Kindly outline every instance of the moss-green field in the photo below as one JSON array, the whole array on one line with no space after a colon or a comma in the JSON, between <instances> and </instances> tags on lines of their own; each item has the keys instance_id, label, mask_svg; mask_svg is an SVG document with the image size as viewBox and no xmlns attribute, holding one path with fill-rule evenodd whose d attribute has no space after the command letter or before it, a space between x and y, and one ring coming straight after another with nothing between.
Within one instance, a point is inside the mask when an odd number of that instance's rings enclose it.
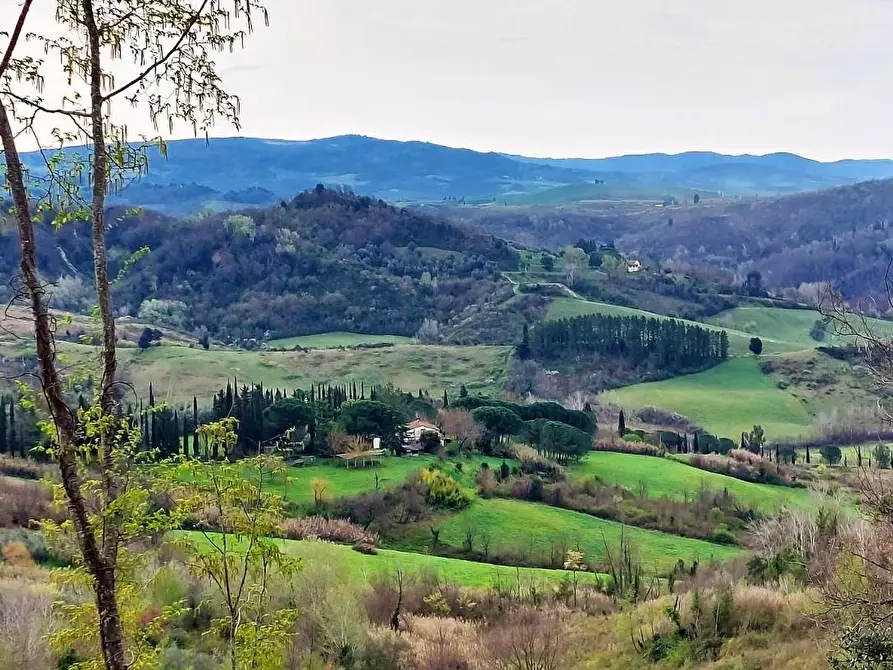
<instances>
[{"instance_id":1,"label":"moss-green field","mask_svg":"<svg viewBox=\"0 0 893 670\"><path fill-rule=\"evenodd\" d=\"M378 488L383 489L399 485L409 473L437 464L458 481L471 488L476 486L474 478L484 461L491 467L498 468L503 459L475 455L471 457L442 461L431 455L421 455L417 457L406 457L384 456L381 465L347 468L336 459L321 459L310 465L288 468L286 473L279 475L271 482L272 488L289 502L306 503L313 501L312 483L316 478L329 482L325 493L333 499L372 491Z\"/></svg>"},{"instance_id":2,"label":"moss-green field","mask_svg":"<svg viewBox=\"0 0 893 670\"><path fill-rule=\"evenodd\" d=\"M555 586L569 574L565 571L543 569L500 566L423 554L380 549L376 555L362 554L347 546L324 542L282 540L282 545L289 554L309 563L322 563L347 573L351 581L368 583L377 577L391 575L398 569L417 575L433 572L444 582L469 587L489 587L499 584L504 586L516 584L519 579L524 586L533 582ZM198 532L181 533L200 547L207 544L207 540ZM596 575L589 573L579 573L578 579L595 579Z\"/></svg>"},{"instance_id":3,"label":"moss-green field","mask_svg":"<svg viewBox=\"0 0 893 670\"><path fill-rule=\"evenodd\" d=\"M332 332L319 334L271 340L266 343L271 349L290 349L297 347L312 349L329 349L345 347L355 347L360 345L381 344L407 344L412 343L412 338L395 335L372 335L343 332Z\"/></svg>"},{"instance_id":4,"label":"moss-green field","mask_svg":"<svg viewBox=\"0 0 893 670\"><path fill-rule=\"evenodd\" d=\"M594 476L606 483L619 485L637 494L643 490L649 498L666 498L680 500L693 499L702 487L717 491L726 490L739 501L767 512L784 505L797 506L808 506L812 496L807 490L782 486L776 486L747 482L731 477L701 470L671 458L660 458L613 452L590 452L579 465L568 467L568 476L576 482Z\"/></svg>"},{"instance_id":5,"label":"moss-green field","mask_svg":"<svg viewBox=\"0 0 893 670\"><path fill-rule=\"evenodd\" d=\"M808 434L813 424L813 419L806 404L791 393L778 387L776 380L760 371L759 361L752 357L738 357L703 372L651 383L639 384L607 392L602 396L604 401L616 404L628 410L649 406L665 408L686 416L714 434L735 438L758 422L762 425L768 438L794 437Z\"/></svg>"},{"instance_id":6,"label":"moss-green field","mask_svg":"<svg viewBox=\"0 0 893 670\"><path fill-rule=\"evenodd\" d=\"M477 500L470 508L447 519L441 527L440 541L454 547L462 547L468 528L475 529L477 536L476 549L482 533L489 534L491 552L514 550L538 556L549 556L553 548L564 547L570 548L579 547L589 560L599 561L605 557L605 542L613 552L619 547L621 531L639 553L647 567L668 568L681 558L688 563L694 557L703 562L710 559L727 560L742 555L740 549L633 527L571 511L528 502L501 499Z\"/></svg>"},{"instance_id":7,"label":"moss-green field","mask_svg":"<svg viewBox=\"0 0 893 670\"><path fill-rule=\"evenodd\" d=\"M720 313L709 319L710 324L760 336L764 341L769 340L785 343L795 349L811 349L824 344L842 343L842 338L833 335L833 325L828 327L828 333L825 340L817 341L810 336L810 331L816 321L822 319L822 314L812 310L781 309L766 307L740 307ZM876 319L867 319L866 323L877 335L888 336L893 335L893 322Z\"/></svg>"}]
</instances>

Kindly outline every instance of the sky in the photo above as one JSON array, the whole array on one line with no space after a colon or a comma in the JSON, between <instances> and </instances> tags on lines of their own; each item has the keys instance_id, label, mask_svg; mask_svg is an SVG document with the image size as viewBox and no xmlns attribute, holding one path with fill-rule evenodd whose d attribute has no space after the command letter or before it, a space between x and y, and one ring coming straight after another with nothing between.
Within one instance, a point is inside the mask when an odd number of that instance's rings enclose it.
<instances>
[{"instance_id":1,"label":"sky","mask_svg":"<svg viewBox=\"0 0 893 670\"><path fill-rule=\"evenodd\" d=\"M893 156L893 0L266 0L272 24L248 37L245 50L221 58L220 69L226 86L242 98L242 130L219 125L212 134L305 139L352 133L538 156L595 157L633 153L713 150L729 153L793 152L821 160ZM37 0L29 29L44 29L52 23L52 0ZM127 108L119 109L132 132L152 132L145 116ZM18 0L0 0L0 30L9 23ZM173 135L189 136L188 128Z\"/></svg>"}]
</instances>

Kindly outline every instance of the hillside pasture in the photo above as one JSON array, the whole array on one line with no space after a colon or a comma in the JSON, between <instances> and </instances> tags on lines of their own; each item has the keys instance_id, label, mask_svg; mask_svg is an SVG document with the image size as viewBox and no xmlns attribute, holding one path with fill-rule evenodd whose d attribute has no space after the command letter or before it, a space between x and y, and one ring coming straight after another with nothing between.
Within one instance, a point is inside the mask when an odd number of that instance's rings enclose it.
<instances>
[{"instance_id":1,"label":"hillside pasture","mask_svg":"<svg viewBox=\"0 0 893 670\"><path fill-rule=\"evenodd\" d=\"M375 335L344 332L331 332L318 334L271 340L266 343L270 349L293 349L297 347L305 349L331 349L355 347L365 345L396 344L409 344L413 342L412 338L395 335Z\"/></svg>"},{"instance_id":2,"label":"hillside pasture","mask_svg":"<svg viewBox=\"0 0 893 670\"><path fill-rule=\"evenodd\" d=\"M470 488L475 486L474 478L484 461L493 469L500 467L503 459L476 455L459 459L441 460L431 455L421 455L417 457L384 456L380 465L347 468L338 459L320 459L311 464L300 467L289 467L285 473L274 478L270 485L270 490L277 492L290 502L309 503L313 501L312 482L316 479L327 480L326 495L335 499L359 494L379 489L385 489L400 485L411 472L437 465L454 478ZM513 461L509 460L508 464L513 465Z\"/></svg>"},{"instance_id":3,"label":"hillside pasture","mask_svg":"<svg viewBox=\"0 0 893 670\"><path fill-rule=\"evenodd\" d=\"M735 439L744 431L749 431L755 423L762 425L769 440L808 435L814 423L807 403L779 387L774 379L760 370L759 361L752 357L737 357L703 372L651 383L638 384L601 394L603 401L615 404L629 411L648 406L655 406L684 415L713 434Z\"/></svg>"},{"instance_id":4,"label":"hillside pasture","mask_svg":"<svg viewBox=\"0 0 893 670\"><path fill-rule=\"evenodd\" d=\"M336 383L364 382L366 386L391 384L410 393L423 389L438 398L445 389L452 396L457 395L462 384L472 393L501 395L512 348L496 346L450 346L402 344L382 349L323 349L307 351L248 351L220 348L205 349L185 346L154 346L144 351L134 348L119 349L120 369L123 379L133 384L136 393L145 400L151 383L156 398L177 405L191 405L193 396L197 397L200 405L208 404L212 395L234 378L240 384L260 383L266 387L284 389L307 388L313 383ZM85 365L98 371L98 350L90 346L60 342L59 349L67 364ZM0 343L0 357L7 358L9 364L33 360L33 342ZM20 374L27 369L17 367L8 371Z\"/></svg>"},{"instance_id":5,"label":"hillside pasture","mask_svg":"<svg viewBox=\"0 0 893 670\"><path fill-rule=\"evenodd\" d=\"M804 489L747 482L729 476L704 471L671 458L661 458L614 452L590 452L579 465L568 468L568 476L575 481L582 481L589 477L596 477L603 482L621 486L637 494L643 493L650 498L664 498L678 500L693 500L702 488L717 491L725 490L740 502L768 512L785 505L803 507L810 503L811 494Z\"/></svg>"},{"instance_id":6,"label":"hillside pasture","mask_svg":"<svg viewBox=\"0 0 893 670\"><path fill-rule=\"evenodd\" d=\"M647 568L666 569L682 558L688 565L694 557L703 562L712 558L722 561L734 558L742 554L741 549L629 526L576 512L534 503L501 499L477 500L470 508L445 520L441 528L440 541L452 547L461 548L470 529L476 536L474 547L479 549L482 536L488 535L490 553L511 552L547 558L556 550L579 547L590 561L602 561L605 557L605 544L613 551L617 551L622 533L635 548Z\"/></svg>"},{"instance_id":7,"label":"hillside pasture","mask_svg":"<svg viewBox=\"0 0 893 670\"><path fill-rule=\"evenodd\" d=\"M480 563L457 559L383 549L378 549L375 555L362 554L347 546L319 541L295 541L281 540L282 547L290 555L308 564L325 564L347 575L351 582L368 584L377 578L388 577L400 569L411 575L422 576L433 572L441 582L476 588L485 588L497 585L505 586L518 584L519 579L522 586L545 583L555 587L570 574L565 571L534 568L518 568ZM200 532L184 532L179 535L187 538L201 549L210 543ZM589 573L578 573L578 580L596 580L596 575Z\"/></svg>"},{"instance_id":8,"label":"hillside pasture","mask_svg":"<svg viewBox=\"0 0 893 670\"><path fill-rule=\"evenodd\" d=\"M815 340L810 335L810 331L815 323L823 318L819 312L812 310L785 309L766 307L745 306L722 312L708 320L713 325L759 336L765 340L780 342L797 349L811 349L822 345L837 344L846 344L846 339L833 334L834 324L828 326L826 337L822 340ZM878 336L893 337L893 322L876 319L867 319L866 323Z\"/></svg>"}]
</instances>

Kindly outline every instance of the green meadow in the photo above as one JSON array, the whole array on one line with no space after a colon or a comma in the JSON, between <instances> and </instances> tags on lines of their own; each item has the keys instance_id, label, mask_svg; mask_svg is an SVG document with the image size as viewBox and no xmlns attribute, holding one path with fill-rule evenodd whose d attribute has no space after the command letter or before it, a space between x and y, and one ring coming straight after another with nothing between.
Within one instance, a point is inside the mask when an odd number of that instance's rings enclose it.
<instances>
[{"instance_id":1,"label":"green meadow","mask_svg":"<svg viewBox=\"0 0 893 670\"><path fill-rule=\"evenodd\" d=\"M589 560L598 561L605 557L605 545L614 552L618 548L622 532L640 555L647 567L668 568L681 558L689 563L694 557L703 562L712 558L722 561L742 555L741 549L629 526L580 513L539 504L505 499L476 500L468 509L445 520L441 528L440 541L454 547L462 547L469 529L474 530L476 537L475 548L479 548L482 535L487 534L491 552L515 551L547 557L558 547L579 548Z\"/></svg>"},{"instance_id":2,"label":"green meadow","mask_svg":"<svg viewBox=\"0 0 893 670\"><path fill-rule=\"evenodd\" d=\"M703 372L656 382L639 384L607 392L602 397L604 401L616 404L628 410L651 406L660 407L686 416L712 433L734 439L757 423L762 425L769 439L800 436L809 433L814 421L805 403L786 391L779 388L774 380L760 370L758 360L753 357L737 357Z\"/></svg>"},{"instance_id":3,"label":"green meadow","mask_svg":"<svg viewBox=\"0 0 893 670\"><path fill-rule=\"evenodd\" d=\"M649 498L665 498L679 500L693 499L702 488L718 491L726 490L739 501L767 512L784 505L807 506L812 496L806 489L751 483L724 475L704 471L671 458L646 457L632 454L608 452L590 452L579 465L568 468L568 475L572 480L580 481L590 477L596 477L605 483L619 485L637 494L643 491Z\"/></svg>"},{"instance_id":4,"label":"green meadow","mask_svg":"<svg viewBox=\"0 0 893 670\"><path fill-rule=\"evenodd\" d=\"M297 347L309 349L331 349L364 345L387 344L407 344L412 343L412 338L395 335L372 335L343 332L332 332L319 334L271 340L266 343L271 349L291 349Z\"/></svg>"},{"instance_id":5,"label":"green meadow","mask_svg":"<svg viewBox=\"0 0 893 670\"><path fill-rule=\"evenodd\" d=\"M546 569L502 566L424 554L381 549L374 555L359 553L348 546L320 541L300 541L280 540L282 547L288 554L309 564L315 563L327 565L341 573L346 573L351 582L369 583L379 578L387 578L400 569L411 575L422 576L428 573L436 574L441 581L468 587L483 588L499 585L510 586L520 582L523 587L533 583L545 583L555 587L570 574L565 571ZM200 532L179 532L180 537L186 537L200 549L209 546L209 541ZM595 580L597 576L592 573L578 573L578 580Z\"/></svg>"}]
</instances>

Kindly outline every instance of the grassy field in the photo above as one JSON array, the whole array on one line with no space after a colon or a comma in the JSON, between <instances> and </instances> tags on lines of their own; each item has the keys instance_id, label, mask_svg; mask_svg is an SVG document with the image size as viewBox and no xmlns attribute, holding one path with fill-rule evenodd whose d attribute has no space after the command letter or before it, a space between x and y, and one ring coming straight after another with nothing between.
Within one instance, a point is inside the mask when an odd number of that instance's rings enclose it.
<instances>
[{"instance_id":1,"label":"grassy field","mask_svg":"<svg viewBox=\"0 0 893 670\"><path fill-rule=\"evenodd\" d=\"M412 338L395 335L371 335L343 332L332 332L328 333L271 340L266 344L272 349L291 349L295 347L310 349L330 349L344 347L354 347L366 344L408 344L412 342Z\"/></svg>"},{"instance_id":2,"label":"grassy field","mask_svg":"<svg viewBox=\"0 0 893 670\"><path fill-rule=\"evenodd\" d=\"M375 490L376 486L387 488L400 484L410 472L437 464L439 459L430 455L422 455L418 457L384 457L381 465L362 468L347 468L342 464L328 460L318 461L312 465L289 468L285 476L278 476L272 483L272 489L284 496L289 502L307 503L313 500L311 485L314 479L323 479L329 482L327 492L333 499ZM482 462L486 462L493 468L499 468L503 459L475 455L461 460L452 459L442 463L444 470L454 478L470 488L476 486L474 478ZM461 471L456 469L457 463L461 463Z\"/></svg>"},{"instance_id":3,"label":"grassy field","mask_svg":"<svg viewBox=\"0 0 893 670\"><path fill-rule=\"evenodd\" d=\"M444 346L404 344L382 349L352 350L323 349L303 352L281 351L260 352L168 346L153 347L145 351L134 348L120 348L120 370L124 379L130 381L140 395L147 396L149 384L153 385L156 398L176 404L191 404L193 395L198 397L200 406L209 403L211 395L235 377L239 383L263 383L266 387L287 389L306 388L312 383L363 381L367 386L391 383L399 388L414 392L422 388L439 397L444 388L454 396L463 383L470 392L499 395L502 391L511 348L494 346ZM68 363L89 363L94 370L98 369L97 350L89 346L60 342L60 351ZM0 355L13 360L33 357L33 345L29 343L0 343Z\"/></svg>"},{"instance_id":4,"label":"grassy field","mask_svg":"<svg viewBox=\"0 0 893 670\"><path fill-rule=\"evenodd\" d=\"M411 574L435 573L442 581L468 587L489 587L497 584L508 585L514 584L520 579L524 586L532 582L549 584L555 586L569 574L565 571L529 568L518 568L499 566L428 555L379 549L377 555L368 555L357 552L346 546L324 542L283 540L282 544L288 553L308 563L313 562L324 563L340 571L346 571L351 581L368 583L378 576L393 574L399 567ZM182 533L200 547L208 542L199 532ZM578 579L595 579L595 574L578 574Z\"/></svg>"},{"instance_id":5,"label":"grassy field","mask_svg":"<svg viewBox=\"0 0 893 670\"><path fill-rule=\"evenodd\" d=\"M672 459L607 452L592 452L585 457L580 465L567 468L570 478L577 481L594 476L607 483L620 485L634 492L639 492L643 486L650 498L667 498L683 500L694 497L702 487L720 491L725 489L739 501L752 505L767 512L782 505L807 506L812 499L808 490L746 482L724 475L706 472Z\"/></svg>"},{"instance_id":6,"label":"grassy field","mask_svg":"<svg viewBox=\"0 0 893 670\"><path fill-rule=\"evenodd\" d=\"M738 548L721 546L706 542L633 527L575 512L543 505L513 500L492 499L477 501L468 509L446 520L441 529L440 540L450 546L462 547L468 528L476 529L477 536L475 547L479 548L481 534L489 534L491 552L512 550L548 557L553 547L564 545L571 548L579 546L589 560L600 560L605 554L605 541L612 550L619 545L621 530L640 554L646 567L666 568L681 558L688 563L692 558L726 560L739 556L742 552Z\"/></svg>"},{"instance_id":7,"label":"grassy field","mask_svg":"<svg viewBox=\"0 0 893 670\"><path fill-rule=\"evenodd\" d=\"M712 433L734 439L757 423L763 426L768 439L799 436L809 432L813 423L807 404L790 393L779 388L773 378L762 373L756 360L751 357L739 357L706 371L653 383L639 384L608 392L603 395L604 400L621 406L628 410L650 405L670 410L686 416Z\"/></svg>"},{"instance_id":8,"label":"grassy field","mask_svg":"<svg viewBox=\"0 0 893 670\"><path fill-rule=\"evenodd\" d=\"M613 316L633 316L662 319L671 318L666 316L633 308L592 301L580 300L569 298L555 298L551 303L545 319L552 320L595 314L603 314ZM721 326L680 319L676 319L681 322L710 329L723 329L728 333L731 355L748 355L750 339L756 334L738 330L726 325ZM766 354L789 352L804 348L800 344L772 338L761 334Z\"/></svg>"},{"instance_id":9,"label":"grassy field","mask_svg":"<svg viewBox=\"0 0 893 670\"><path fill-rule=\"evenodd\" d=\"M816 321L822 318L821 313L811 310L782 309L766 307L740 307L719 314L708 320L715 325L757 335L763 338L786 343L792 348L809 349L825 344L841 343L842 339L829 332L834 326L830 326L826 340L819 342L810 337L810 331ZM893 322L870 318L867 323L878 335L893 336Z\"/></svg>"}]
</instances>

